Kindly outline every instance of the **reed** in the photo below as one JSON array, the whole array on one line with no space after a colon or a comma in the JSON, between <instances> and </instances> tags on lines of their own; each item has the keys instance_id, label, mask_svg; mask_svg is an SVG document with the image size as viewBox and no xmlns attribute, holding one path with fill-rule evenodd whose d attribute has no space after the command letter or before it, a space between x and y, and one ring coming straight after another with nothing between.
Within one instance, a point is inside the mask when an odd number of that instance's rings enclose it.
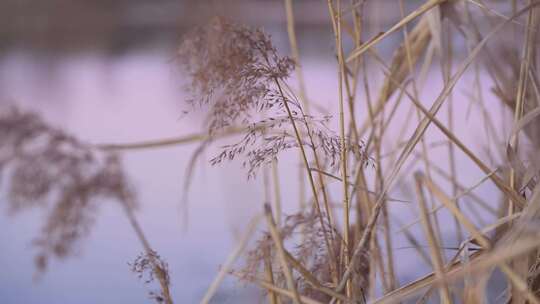
<instances>
[{"instance_id":1,"label":"reed","mask_svg":"<svg viewBox=\"0 0 540 304\"><path fill-rule=\"evenodd\" d=\"M188 77L185 86L191 111L205 112L204 129L200 133L146 142L88 145L43 122L37 115L11 109L0 116L1 174L7 176L11 211L16 212L52 199L52 211L46 215L45 229L36 241L38 269L44 269L50 257L63 258L70 255L74 247L91 228L95 197L112 197L121 203L145 251L131 266L136 274L156 277L160 287L150 295L157 302L172 303L168 266L152 249L134 215L135 196L121 168L119 155L133 150L163 148L195 142L201 143L188 170L184 191L188 192L196 157L209 146L217 146L218 152L209 160L213 167L227 161L241 161L249 179L257 179L263 170L265 193L260 209L266 220L261 236L251 244L247 242L256 229L253 223L212 283L201 302L209 303L227 273L266 292L268 303L400 303L410 301L421 303L540 303L540 250L538 222L540 218L540 160L537 155L540 148L540 1L509 2L465 0L427 0L408 12L402 0L394 4L401 15L384 31L372 30L367 18L381 2L364 0L327 0L328 24L333 33L334 56L327 59L336 65L337 89L326 114L313 96L302 63L302 46L296 38L303 33L294 26L297 14L294 1L284 0L283 5L291 57L283 56L266 32L218 16L186 34L178 48L175 63ZM395 243L400 237L414 249L405 259L428 265L428 275L405 281L403 256ZM297 185L283 183L280 177L291 172L277 169L281 156L294 149L300 169ZM476 145L472 144L458 124L472 120L485 129ZM293 214L282 214L282 205L293 206L299 199L286 196L287 187L298 187L300 203ZM499 107L513 120L509 131L502 127L491 108ZM380 44L391 36L400 38L390 57L381 52ZM460 168L461 161L484 175L472 184ZM502 289L490 280L495 269L504 274L507 286ZM416 219L404 224L398 212L409 206ZM490 184L494 189L489 197L483 197L477 189ZM512 28L518 44L507 43L507 29ZM461 88L471 91L468 104ZM434 99L426 98L434 90L438 90ZM216 141L228 143L218 147ZM414 232L417 225L423 233Z\"/></svg>"}]
</instances>

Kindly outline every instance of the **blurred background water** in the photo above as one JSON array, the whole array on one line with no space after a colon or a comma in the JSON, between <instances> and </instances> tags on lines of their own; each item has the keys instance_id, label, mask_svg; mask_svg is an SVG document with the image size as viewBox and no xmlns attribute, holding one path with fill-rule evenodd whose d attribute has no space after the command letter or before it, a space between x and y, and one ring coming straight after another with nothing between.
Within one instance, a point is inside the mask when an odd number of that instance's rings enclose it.
<instances>
[{"instance_id":1,"label":"blurred background water","mask_svg":"<svg viewBox=\"0 0 540 304\"><path fill-rule=\"evenodd\" d=\"M217 13L245 23L264 27L284 54L289 51L284 10L282 1L143 1L67 1L63 0L31 1L4 0L0 4L0 102L17 104L43 114L47 120L92 143L123 143L178 136L202 131L202 114L196 111L188 115L181 115L186 106L181 85L182 76L174 64L175 49L186 29L201 24ZM207 162L214 150L209 150L198 162L189 195L189 222L187 231L183 229L181 209L182 187L188 162L197 144L124 153L124 159L142 205L137 215L153 245L169 264L172 277L172 294L177 303L194 303L199 300L252 217L261 210L263 194L260 178L248 181L246 172L237 161L212 168ZM129 271L128 264L142 251L118 205L103 202L95 228L77 258L54 263L44 275L36 279L31 241L41 227L40 212L36 210L12 217L3 212L0 216L0 303L149 303L144 283ZM309 96L323 108L332 109L337 90L336 68L333 57L333 42L325 1L295 1L300 48ZM296 156L286 153L280 164L285 212L293 211L297 203L296 170ZM252 303L260 297L258 290L228 278L214 299L215 303ZM456 133L462 135L464 141L479 149L483 149L481 121L463 116L456 117ZM430 269L420 261L408 261L406 248L396 252L397 263L401 281L406 281ZM394 15L381 13L396 5L382 0L368 17L374 33L389 26ZM471 185L482 176L463 155L458 155L460 178ZM415 218L414 205L396 204L390 210L405 223ZM428 80L425 101L429 105L441 90L440 82ZM378 47L385 57L400 41L400 36L391 36ZM480 186L476 193L496 199L493 185ZM459 85L456 99L469 99L470 91L466 85ZM436 131L430 130L428 136L433 144L443 138ZM405 1L409 11L422 1ZM396 236L395 245L407 244L400 236ZM431 71L429 79L441 78L437 71ZM408 199L406 192L396 191L392 194ZM396 126L390 137L399 140ZM403 120L406 114L398 112L396 121ZM433 162L443 156L433 152ZM463 110L469 102L458 102ZM503 110L493 105L492 112Z\"/></svg>"}]
</instances>

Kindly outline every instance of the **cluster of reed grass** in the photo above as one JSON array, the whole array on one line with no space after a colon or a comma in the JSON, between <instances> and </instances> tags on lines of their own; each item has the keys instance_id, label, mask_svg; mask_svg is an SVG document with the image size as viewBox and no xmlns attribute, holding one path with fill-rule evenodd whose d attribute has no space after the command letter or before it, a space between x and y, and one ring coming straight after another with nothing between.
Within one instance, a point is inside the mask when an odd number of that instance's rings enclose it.
<instances>
[{"instance_id":1,"label":"cluster of reed grass","mask_svg":"<svg viewBox=\"0 0 540 304\"><path fill-rule=\"evenodd\" d=\"M46 253L63 257L87 229L92 196L110 196L121 202L146 252L131 265L134 272L159 280L160 291L150 293L157 302L173 303L169 290L170 278L166 263L152 250L134 216L134 199L114 152L200 142L187 174L186 192L198 153L219 139L240 134L240 139L229 143L210 161L214 166L226 160L242 159L250 177L261 175L267 195L262 199L261 212L250 224L243 238L219 271L201 302L209 303L224 277L230 274L260 287L266 294L268 303L399 303L403 302L480 303L491 301L510 303L540 303L540 257L539 252L540 189L538 185L540 139L540 89L539 72L540 1L494 3L480 0L427 0L411 13L405 13L403 0L394 3L401 16L391 27L375 35L367 36L366 11L378 2L327 0L329 17L334 36L336 71L337 86L332 111L339 127L335 133L329 125L333 119L317 110L306 86L296 36L293 1L284 0L291 57L280 56L267 33L219 17L187 34L178 51L178 64L188 76L189 105L208 111L204 132L183 137L122 145L86 145L34 117L15 112L0 117L0 129L3 137L1 167L10 175L11 199L16 208L29 206L28 202L51 199L53 189L58 196L41 242ZM403 200L392 198L398 180L413 190L410 205L419 218L399 229L414 250L407 259L423 261L432 268L429 274L403 283L393 239L398 221L392 214L392 204ZM465 102L455 97L455 86L466 75L472 75L472 99L483 123L486 149L480 152L464 142L456 131L456 115L464 115ZM285 150L296 150L301 164L299 171L299 199L281 196L278 160ZM458 178L457 155L465 157L484 174L478 183L470 185ZM432 160L433 145L425 134L434 128L444 136L446 163ZM391 35L401 35L401 42L389 60L377 52L377 44ZM439 73L442 88L434 100L423 100L426 76ZM490 109L496 102L514 116L509 130L492 122L499 119ZM473 192L483 183L491 183L501 196L500 202ZM247 250L250 239L263 217L267 226L261 237ZM450 219L454 222L455 237L450 241L442 232ZM282 203L292 204L299 201L296 213L283 216ZM399 142L392 141L391 128L400 127ZM491 279L497 271L505 284L493 284ZM404 120L397 121L398 111L408 108ZM244 266L235 267L236 260L245 253ZM412 233L412 226L420 224L424 233ZM513 33L511 43L504 39L503 31ZM493 94L484 97L483 86L489 86ZM96 154L105 155L105 165L101 165ZM490 27L475 22L479 15ZM450 256L446 246L456 247ZM439 117L444 107L448 117ZM31 157L26 147L36 149ZM339 191L329 186L337 181ZM463 47L453 45L461 40ZM413 130L407 139L406 130Z\"/></svg>"},{"instance_id":2,"label":"cluster of reed grass","mask_svg":"<svg viewBox=\"0 0 540 304\"><path fill-rule=\"evenodd\" d=\"M226 272L259 286L267 292L269 304L287 301L298 303L365 303L393 303L415 299L419 302L478 303L489 301L488 292L498 294L497 301L516 303L538 303L538 246L537 211L539 190L536 186L539 170L537 158L540 104L537 73L539 13L536 0L522 4L515 2L495 8L481 1L428 1L406 16L401 0L395 6L403 15L392 27L370 38L364 38L364 9L374 2L328 0L328 9L335 40L336 77L338 81L334 109L340 129L328 154L320 150L325 145L312 140L316 114L312 113L300 61L296 38L292 1L285 1L285 5L292 58L296 64L296 80L291 80L285 75L265 78L278 89L270 100L286 111L280 113L254 107L265 119L252 122L245 138L236 144L226 147L213 163L236 158L252 144L263 148L254 154L269 156L254 164L251 152L247 153L250 174L264 164L274 177L265 179L265 187L274 188L274 198L263 206L268 230L248 253L245 269L232 270L232 262L246 244L241 244L218 276L203 301L208 301ZM400 282L396 264L389 196L399 176L406 183L409 177L416 196L413 200L419 219L401 229L417 253L415 257L432 266L432 273L410 282ZM454 88L465 74L474 74L473 101L478 104L486 130L487 157L466 145L454 131L455 107ZM307 179L311 198L300 197L299 211L282 221L279 176L276 166L279 152L286 148L298 148L302 165L300 188ZM448 163L441 166L430 159L430 146L425 133L430 127L438 129L446 138ZM478 183L467 187L458 179L456 157L461 152L486 175ZM424 79L434 70L442 76L442 90L428 108L421 99ZM505 104L514 114L511 132L493 125L494 113L485 106L487 102ZM446 209L455 224L455 254L449 255L444 244L451 243L442 235L441 209ZM403 39L389 63L377 52L376 45L387 37L401 32ZM502 197L501 203L493 204L473 194L474 188L490 181L497 187ZM408 140L388 143L389 128L397 123L406 131L411 124L414 130ZM342 184L340 209L333 204L328 188L330 179ZM480 214L491 214L490 223L482 222L482 216L462 210L463 200L483 209ZM507 287L498 291L489 281L495 269L504 274ZM404 122L395 121L396 111L408 103L410 109ZM500 33L510 29L515 37L514 44L509 46ZM408 231L414 224L421 224L425 235L416 235ZM482 86L490 85L494 94L484 101ZM373 83L373 66L382 73L382 82ZM473 16L481 16L491 26L487 29L477 23ZM444 122L437 115L444 105L448 114ZM442 185L433 174L444 176L451 186ZM453 44L458 39L464 42L466 49L457 49ZM359 106L368 117L360 121ZM371 99L373 87L377 90L376 100ZM459 61L455 52L467 54ZM523 129L525 136L520 145L519 135ZM219 41L207 40L206 48ZM276 137L282 145L270 144ZM493 153L503 156L495 161ZM262 138L264 143L258 143L254 138ZM213 101L220 102L219 92ZM365 173L369 167L375 174Z\"/></svg>"}]
</instances>

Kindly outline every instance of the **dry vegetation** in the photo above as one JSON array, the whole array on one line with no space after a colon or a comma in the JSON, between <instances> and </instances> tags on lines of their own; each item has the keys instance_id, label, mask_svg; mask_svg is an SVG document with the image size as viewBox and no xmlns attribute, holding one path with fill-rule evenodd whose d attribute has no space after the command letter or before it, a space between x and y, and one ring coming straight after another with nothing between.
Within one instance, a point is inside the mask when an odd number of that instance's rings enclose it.
<instances>
[{"instance_id":1,"label":"dry vegetation","mask_svg":"<svg viewBox=\"0 0 540 304\"><path fill-rule=\"evenodd\" d=\"M429 0L412 12L404 11L403 0L396 1L395 8L402 16L392 27L371 35L365 20L366 7L378 6L376 1L328 0L329 19L334 34L336 71L337 85L331 116L317 111L306 87L295 32L293 2L285 0L284 5L292 57L280 56L267 33L218 17L186 35L178 50L177 63L190 78L186 86L193 111L206 111L205 132L189 136L127 145L87 145L44 123L38 116L8 108L0 117L1 150L0 169L10 200L10 210L15 211L42 204L49 207L43 231L36 240L38 267L43 270L49 257L65 258L89 230L100 198L113 198L121 203L145 251L132 265L133 271L159 282L160 290L150 292L153 301L173 303L169 292L170 278L166 263L152 250L134 216L135 196L125 178L116 152L196 142L202 143L197 152L228 136L237 135L237 141L231 139L211 161L212 165L239 158L251 179L261 177L269 195L261 200L261 215L254 220L237 247L220 270L201 302L208 303L227 274L261 287L269 303L434 303L540 303L540 189L538 185L540 138L540 80L539 76L540 1ZM301 165L299 175L300 198L280 197L278 160L285 150L296 150ZM403 234L411 245L408 260L426 261L433 272L404 283L392 238ZM454 125L457 116L473 115L485 129L482 151L463 142ZM416 221L402 225L390 210L398 199L391 198L397 187L408 187L411 197L410 207L417 213ZM485 175L476 185L460 180L456 155L464 156ZM435 129L443 138L445 162L431 160L433 143L426 138L427 129ZM401 42L389 59L378 53L377 45L389 35L401 35ZM440 78L441 89L434 100L424 100L424 80L435 75ZM471 102L454 96L456 84L466 75L470 82ZM475 188L488 182L498 189L499 200L475 194ZM502 117L494 117L495 104L503 106L512 119L505 129ZM283 216L281 202L298 205L296 213ZM266 227L256 242L249 243L263 217ZM389 132L398 127L404 140L395 141ZM453 222L453 237L441 233ZM407 113L401 121L396 118L398 110ZM423 233L412 232L413 225L421 226ZM477 111L464 113L470 102ZM339 127L335 132L330 126L334 121ZM234 262L243 255L243 265ZM493 284L493 276L504 284ZM188 180L194 168L190 165Z\"/></svg>"}]
</instances>

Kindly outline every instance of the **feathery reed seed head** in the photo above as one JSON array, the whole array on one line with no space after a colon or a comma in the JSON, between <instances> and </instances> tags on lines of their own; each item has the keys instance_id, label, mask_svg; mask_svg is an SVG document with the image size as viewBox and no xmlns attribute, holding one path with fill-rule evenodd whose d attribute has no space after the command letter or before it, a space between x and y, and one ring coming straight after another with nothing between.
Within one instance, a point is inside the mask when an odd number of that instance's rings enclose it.
<instances>
[{"instance_id":1,"label":"feathery reed seed head","mask_svg":"<svg viewBox=\"0 0 540 304\"><path fill-rule=\"evenodd\" d=\"M238 143L224 146L222 152L210 160L213 166L225 160L232 160L241 155L247 158L242 164L248 168L248 177L254 177L258 168L275 160L281 151L299 147L299 144L310 147L314 151L320 151L333 166L339 163L341 152L341 139L326 126L330 116L319 118L305 114L295 95L286 85L286 81L294 67L293 61L287 57L280 57L269 36L259 29L253 29L233 23L222 18L215 18L206 26L197 28L187 35L178 51L178 61L190 80L186 88L192 95L188 102L193 105L209 106L209 113L207 119L208 129L211 134L233 124L246 125L246 134ZM363 162L368 163L369 158L365 156L363 143L356 145L347 143L348 149ZM299 127L303 140L299 143L293 131L293 123ZM259 113L262 118L257 121L255 113ZM290 114L286 110L285 104L291 109Z\"/></svg>"},{"instance_id":2,"label":"feathery reed seed head","mask_svg":"<svg viewBox=\"0 0 540 304\"><path fill-rule=\"evenodd\" d=\"M253 111L268 108L273 106L271 97L274 79L285 79L289 76L294 67L293 61L287 57L280 57L272 43L269 36L259 29L253 29L236 24L223 18L213 18L208 25L196 28L185 36L183 41L178 50L178 61L182 69L190 80L186 86L186 90L192 94L187 103L210 107L207 122L209 132L213 133L236 122L249 120Z\"/></svg>"}]
</instances>

